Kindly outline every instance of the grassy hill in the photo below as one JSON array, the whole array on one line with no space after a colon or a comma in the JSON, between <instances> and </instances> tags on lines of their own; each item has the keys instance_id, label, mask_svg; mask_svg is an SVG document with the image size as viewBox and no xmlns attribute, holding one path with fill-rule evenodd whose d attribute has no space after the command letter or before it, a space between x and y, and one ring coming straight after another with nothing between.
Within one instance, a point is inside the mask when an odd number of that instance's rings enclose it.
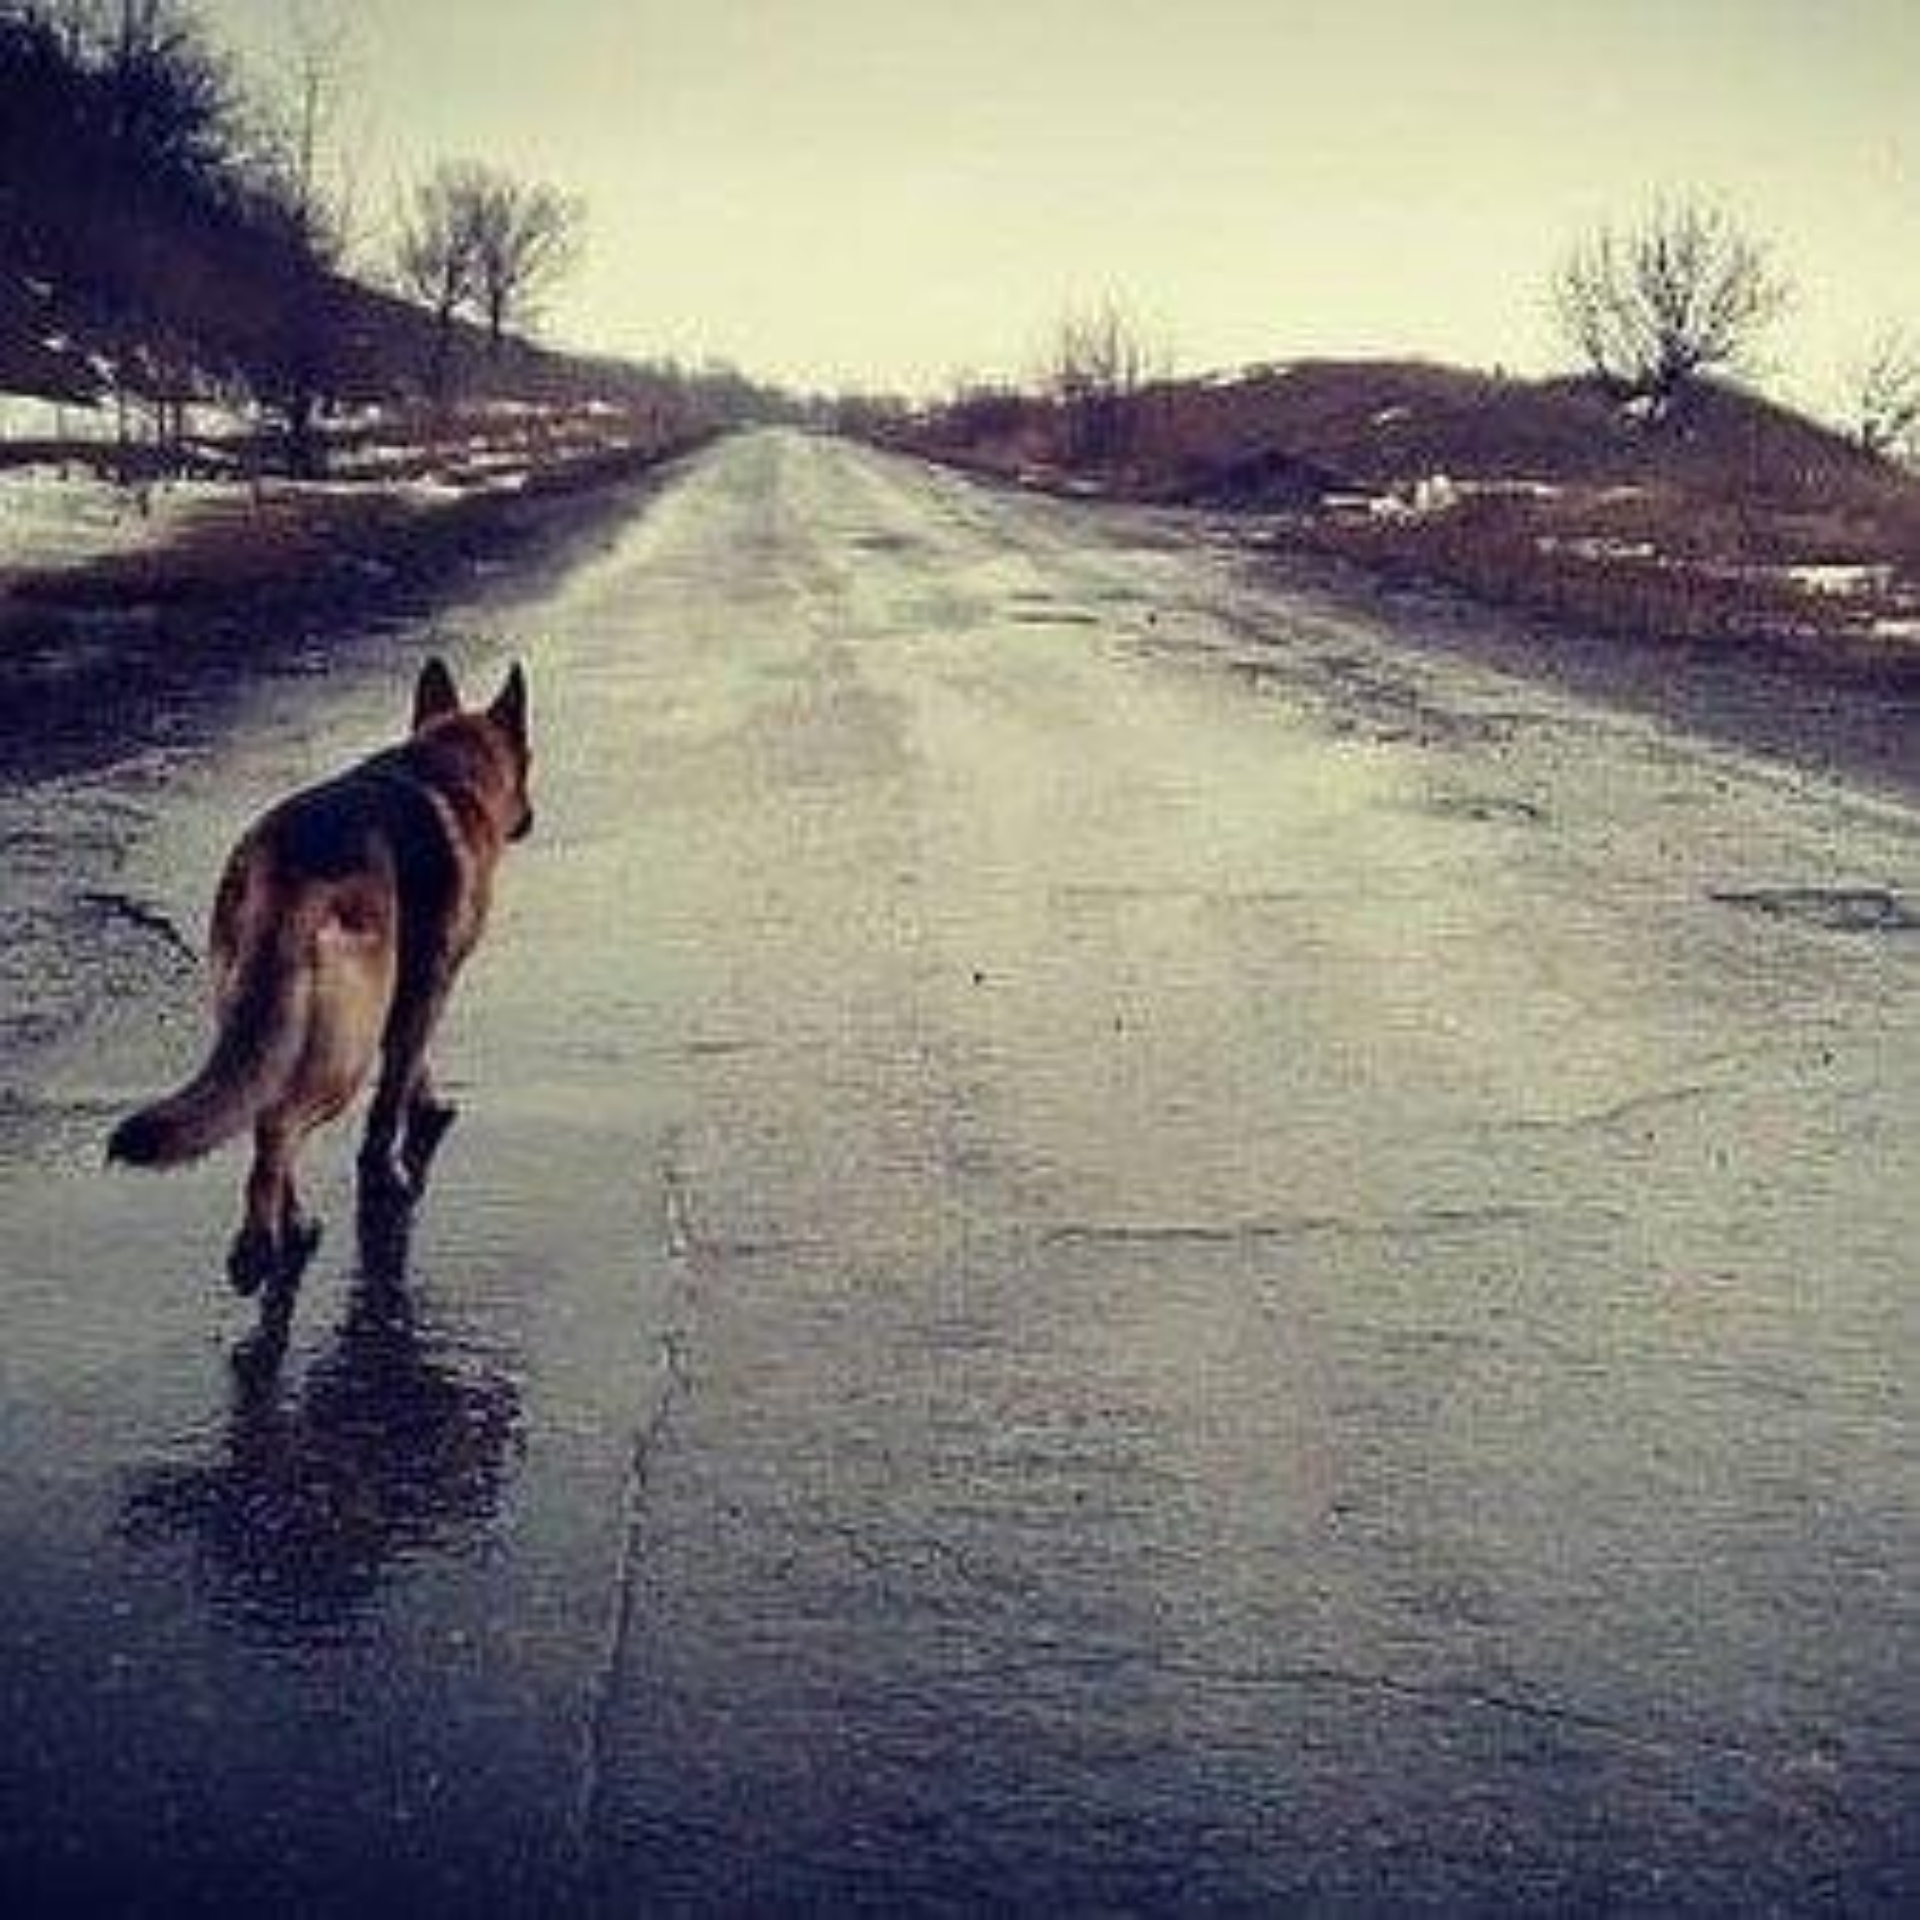
<instances>
[{"instance_id":1,"label":"grassy hill","mask_svg":"<svg viewBox=\"0 0 1920 1920\"><path fill-rule=\"evenodd\" d=\"M1851 443L1814 422L1747 392L1706 386L1657 433L1591 381L1565 378L1534 382L1419 361L1315 360L1210 381L1170 385L1159 397L1154 463L1191 464L1201 478L1219 465L1274 449L1319 465L1347 486L1391 487L1436 472L1471 481L1526 478L1557 484L1630 484L1656 477L1669 484L1792 495L1832 483L1878 477L1879 465Z\"/></svg>"},{"instance_id":2,"label":"grassy hill","mask_svg":"<svg viewBox=\"0 0 1920 1920\"><path fill-rule=\"evenodd\" d=\"M1324 491L1387 489L1442 472L1459 480L1538 482L1589 486L1658 483L1801 499L1837 486L1883 490L1893 475L1885 463L1821 424L1745 390L1704 384L1667 421L1652 422L1587 379L1532 381L1418 360L1314 359L1148 385L1128 403L1134 419L1107 474L1121 491L1190 494L1245 475L1248 505L1258 503L1257 473L1264 462L1290 499L1300 488L1284 482L1288 461L1319 474ZM1063 408L1042 396L996 394L966 398L917 416L905 429L909 436L995 465L1068 464Z\"/></svg>"}]
</instances>

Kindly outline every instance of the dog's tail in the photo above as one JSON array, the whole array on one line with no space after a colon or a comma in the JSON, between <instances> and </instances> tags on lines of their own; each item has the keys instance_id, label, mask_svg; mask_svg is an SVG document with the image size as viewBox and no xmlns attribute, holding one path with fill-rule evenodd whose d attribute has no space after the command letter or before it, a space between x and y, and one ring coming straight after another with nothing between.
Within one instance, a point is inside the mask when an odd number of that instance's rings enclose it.
<instances>
[{"instance_id":1,"label":"dog's tail","mask_svg":"<svg viewBox=\"0 0 1920 1920\"><path fill-rule=\"evenodd\" d=\"M235 990L226 998L213 1047L199 1072L178 1090L128 1116L113 1132L106 1147L108 1162L164 1169L200 1157L243 1130L290 1080L305 1041L306 973L300 950L305 931L296 924L267 932L241 957Z\"/></svg>"}]
</instances>

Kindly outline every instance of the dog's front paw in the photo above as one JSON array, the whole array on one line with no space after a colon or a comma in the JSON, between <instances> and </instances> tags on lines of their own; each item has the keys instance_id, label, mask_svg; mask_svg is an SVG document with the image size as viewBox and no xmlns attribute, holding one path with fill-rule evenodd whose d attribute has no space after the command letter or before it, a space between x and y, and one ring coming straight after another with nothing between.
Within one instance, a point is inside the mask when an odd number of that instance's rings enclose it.
<instances>
[{"instance_id":1,"label":"dog's front paw","mask_svg":"<svg viewBox=\"0 0 1920 1920\"><path fill-rule=\"evenodd\" d=\"M458 1109L454 1104L438 1101L424 1101L414 1107L409 1117L402 1157L403 1169L415 1192L423 1191L435 1156L445 1136L458 1116Z\"/></svg>"},{"instance_id":2,"label":"dog's front paw","mask_svg":"<svg viewBox=\"0 0 1920 1920\"><path fill-rule=\"evenodd\" d=\"M397 1208L409 1205L416 1196L416 1183L396 1155L389 1151L377 1154L363 1153L358 1162L359 1197L362 1206Z\"/></svg>"}]
</instances>

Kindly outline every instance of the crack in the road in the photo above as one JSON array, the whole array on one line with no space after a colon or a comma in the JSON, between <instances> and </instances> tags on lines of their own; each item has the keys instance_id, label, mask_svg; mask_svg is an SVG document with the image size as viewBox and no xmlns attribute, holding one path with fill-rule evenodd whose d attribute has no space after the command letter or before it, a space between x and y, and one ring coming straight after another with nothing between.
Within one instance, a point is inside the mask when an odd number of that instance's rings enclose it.
<instances>
[{"instance_id":1,"label":"crack in the road","mask_svg":"<svg viewBox=\"0 0 1920 1920\"><path fill-rule=\"evenodd\" d=\"M1665 1108L1694 1104L1737 1089L1737 1083L1730 1081L1704 1081L1645 1091L1596 1108L1561 1116L1533 1116L1518 1118L1506 1124L1515 1132L1574 1132L1609 1129Z\"/></svg>"},{"instance_id":2,"label":"crack in the road","mask_svg":"<svg viewBox=\"0 0 1920 1920\"><path fill-rule=\"evenodd\" d=\"M1045 1229L1043 1244L1180 1244L1225 1245L1330 1237L1389 1239L1459 1231L1476 1231L1533 1224L1543 1216L1538 1208L1498 1204L1473 1207L1436 1207L1417 1209L1402 1215L1369 1220L1318 1214L1219 1221L1063 1222Z\"/></svg>"},{"instance_id":3,"label":"crack in the road","mask_svg":"<svg viewBox=\"0 0 1920 1920\"><path fill-rule=\"evenodd\" d=\"M1427 801L1424 811L1436 817L1486 825L1539 825L1546 820L1546 810L1540 803L1518 796L1481 793L1453 793L1439 795Z\"/></svg>"},{"instance_id":4,"label":"crack in the road","mask_svg":"<svg viewBox=\"0 0 1920 1920\"><path fill-rule=\"evenodd\" d=\"M1681 1734L1639 1731L1611 1717L1556 1702L1531 1698L1483 1685L1405 1680L1393 1674L1317 1663L1299 1663L1238 1672L1169 1661L1167 1671L1205 1678L1213 1684L1258 1689L1292 1685L1326 1687L1399 1699L1443 1711L1462 1708L1590 1735L1627 1749L1664 1756L1690 1745L1761 1764L1765 1756L1737 1737L1705 1728L1692 1728Z\"/></svg>"},{"instance_id":5,"label":"crack in the road","mask_svg":"<svg viewBox=\"0 0 1920 1920\"><path fill-rule=\"evenodd\" d=\"M668 1155L660 1172L661 1231L665 1251L680 1273L667 1322L656 1342L656 1390L635 1431L622 1488L620 1537L612 1571L606 1634L587 1699L570 1832L574 1871L583 1883L589 1873L602 1805L618 1684L634 1634L648 1500L655 1463L671 1429L677 1409L692 1390L691 1321L697 1289L714 1256L699 1234L687 1176Z\"/></svg>"},{"instance_id":6,"label":"crack in the road","mask_svg":"<svg viewBox=\"0 0 1920 1920\"><path fill-rule=\"evenodd\" d=\"M1194 905L1228 908L1295 906L1311 902L1313 895L1303 888L1241 888L1117 881L1106 882L1059 882L1048 888L1049 898L1062 906L1103 905Z\"/></svg>"},{"instance_id":7,"label":"crack in the road","mask_svg":"<svg viewBox=\"0 0 1920 1920\"><path fill-rule=\"evenodd\" d=\"M1772 919L1798 922L1824 931L1847 934L1902 934L1920 931L1920 913L1898 893L1887 887L1758 886L1709 888L1708 897L1713 903Z\"/></svg>"},{"instance_id":8,"label":"crack in the road","mask_svg":"<svg viewBox=\"0 0 1920 1920\"><path fill-rule=\"evenodd\" d=\"M77 896L81 903L111 917L122 920L158 939L197 970L202 964L201 955L167 913L120 890L85 890Z\"/></svg>"}]
</instances>

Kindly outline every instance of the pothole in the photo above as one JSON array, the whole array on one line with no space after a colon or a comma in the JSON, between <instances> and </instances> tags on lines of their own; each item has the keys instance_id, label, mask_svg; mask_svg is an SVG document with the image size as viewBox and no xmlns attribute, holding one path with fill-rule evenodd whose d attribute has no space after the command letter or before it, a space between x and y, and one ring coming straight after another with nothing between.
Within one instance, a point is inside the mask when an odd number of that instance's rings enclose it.
<instances>
[{"instance_id":1,"label":"pothole","mask_svg":"<svg viewBox=\"0 0 1920 1920\"><path fill-rule=\"evenodd\" d=\"M1487 824L1538 824L1545 819L1545 810L1538 804L1520 797L1479 794L1441 795L1428 803L1428 811L1440 817Z\"/></svg>"},{"instance_id":2,"label":"pothole","mask_svg":"<svg viewBox=\"0 0 1920 1920\"><path fill-rule=\"evenodd\" d=\"M1874 887L1819 888L1786 886L1709 890L1709 899L1737 910L1814 926L1826 931L1849 933L1904 933L1920 931L1920 914L1890 889Z\"/></svg>"},{"instance_id":3,"label":"pothole","mask_svg":"<svg viewBox=\"0 0 1920 1920\"><path fill-rule=\"evenodd\" d=\"M1094 626L1100 624L1100 615L1088 610L1062 606L1050 607L1028 603L1014 605L1010 610L1010 620L1020 624L1052 626Z\"/></svg>"}]
</instances>

